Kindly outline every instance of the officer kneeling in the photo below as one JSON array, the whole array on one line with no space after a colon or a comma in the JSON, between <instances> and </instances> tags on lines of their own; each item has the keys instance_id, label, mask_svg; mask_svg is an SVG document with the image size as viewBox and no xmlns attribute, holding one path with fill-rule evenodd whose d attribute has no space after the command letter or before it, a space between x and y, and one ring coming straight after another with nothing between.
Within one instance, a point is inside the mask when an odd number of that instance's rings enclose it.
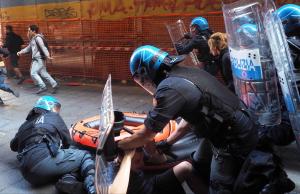
<instances>
[{"instance_id":1,"label":"officer kneeling","mask_svg":"<svg viewBox=\"0 0 300 194\"><path fill-rule=\"evenodd\" d=\"M91 155L86 151L75 149L68 149L72 141L67 126L59 114L61 106L57 99L51 96L42 96L36 103L33 109L29 113L25 121L21 126L15 136L11 141L10 146L12 151L18 152L17 158L19 161L22 174L27 181L34 185L42 185L59 180L56 185L59 190L66 193L78 193L82 187L82 183L77 180L75 175L78 171L84 180L83 187L89 193L96 193L94 183L95 165Z\"/></svg>"},{"instance_id":2,"label":"officer kneeling","mask_svg":"<svg viewBox=\"0 0 300 194\"><path fill-rule=\"evenodd\" d=\"M171 119L175 119L181 116L186 122L186 129L189 124L199 132L201 136L207 139L212 143L214 157L212 158L210 166L200 165L206 163L197 159L206 157L193 157L194 161L194 168L198 166L202 169L211 169L209 178L210 182L209 187L210 193L232 193L233 186L242 164L248 155L256 146L258 139L256 126L248 114L242 107L240 99L215 78L211 75L203 70L197 68L181 66L184 56L172 57L167 53L153 46L142 46L135 50L131 57L130 64L130 70L135 81L142 87L154 96L154 107L148 114L144 124L144 128L134 134L130 137L118 142L118 146L122 149L126 150L140 147L152 141L156 133L160 132Z\"/></svg>"}]
</instances>

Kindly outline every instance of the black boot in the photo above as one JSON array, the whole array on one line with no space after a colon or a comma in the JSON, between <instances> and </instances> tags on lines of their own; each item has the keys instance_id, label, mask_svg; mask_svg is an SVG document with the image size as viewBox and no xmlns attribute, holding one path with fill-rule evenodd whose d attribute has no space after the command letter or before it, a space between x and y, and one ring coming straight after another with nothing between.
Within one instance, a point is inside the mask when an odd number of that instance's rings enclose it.
<instances>
[{"instance_id":1,"label":"black boot","mask_svg":"<svg viewBox=\"0 0 300 194\"><path fill-rule=\"evenodd\" d=\"M270 183L264 186L265 187L261 190L260 194L282 194L290 192L293 190L294 190L295 186L294 182L288 178L281 178L283 179L279 179L272 183Z\"/></svg>"},{"instance_id":2,"label":"black boot","mask_svg":"<svg viewBox=\"0 0 300 194\"><path fill-rule=\"evenodd\" d=\"M78 180L73 174L66 174L60 179L58 181L55 186L58 191L69 194L83 194L85 193L83 185L83 183L79 181Z\"/></svg>"},{"instance_id":3,"label":"black boot","mask_svg":"<svg viewBox=\"0 0 300 194\"><path fill-rule=\"evenodd\" d=\"M10 88L10 91L15 97L19 97L20 96L19 92L15 89Z\"/></svg>"}]
</instances>

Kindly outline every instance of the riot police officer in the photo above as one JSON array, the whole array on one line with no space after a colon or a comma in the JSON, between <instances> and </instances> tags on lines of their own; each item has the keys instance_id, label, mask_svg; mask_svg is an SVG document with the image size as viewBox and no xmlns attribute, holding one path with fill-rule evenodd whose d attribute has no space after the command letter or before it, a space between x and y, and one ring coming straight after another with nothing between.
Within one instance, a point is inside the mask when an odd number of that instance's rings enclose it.
<instances>
[{"instance_id":1,"label":"riot police officer","mask_svg":"<svg viewBox=\"0 0 300 194\"><path fill-rule=\"evenodd\" d=\"M235 184L235 193L252 194L252 193L269 194L279 194L288 192L294 189L295 185L288 177L282 166L279 158L273 149L273 145L282 146L292 143L295 139L285 104L283 100L283 96L281 94L281 105L282 119L280 124L269 126L261 125L258 127L259 141L258 145L255 151L252 152L246 161ZM256 25L250 22L244 23L238 27L236 32L239 34L240 39L239 44L246 47L251 47L251 45L257 45L256 38L258 30ZM280 88L278 93L281 93Z\"/></svg>"},{"instance_id":2,"label":"riot police officer","mask_svg":"<svg viewBox=\"0 0 300 194\"><path fill-rule=\"evenodd\" d=\"M190 26L190 33L185 34L184 39L184 40L179 43L175 44L177 51L179 55L186 54L187 54L193 51L193 49L197 49L196 50L197 57L199 61L200 62L204 64L204 68L209 72L214 75L217 73L216 67L212 66L213 64L213 58L211 54L210 56L210 52L207 41L212 34L213 33L211 29L210 30L209 25L207 21L204 17L196 17L191 21Z\"/></svg>"},{"instance_id":3,"label":"riot police officer","mask_svg":"<svg viewBox=\"0 0 300 194\"><path fill-rule=\"evenodd\" d=\"M281 97L280 101L281 99L282 108L281 106L282 117L282 121L280 124L271 126L262 126L259 128L259 132L260 136L263 141L266 141L266 139L273 144L280 146L287 145L293 142L295 139L290 122L288 115L288 114L283 98L282 94ZM256 35L257 37L257 26L254 24L247 23L242 25L238 28L237 33L239 33L239 36L242 37L241 44L244 45L248 45L253 44L253 40ZM280 87L278 90L281 95L282 93Z\"/></svg>"},{"instance_id":4,"label":"riot police officer","mask_svg":"<svg viewBox=\"0 0 300 194\"><path fill-rule=\"evenodd\" d=\"M82 186L82 183L76 180L70 173L75 173L78 171L84 179L84 188L89 193L96 193L94 183L95 165L91 155L86 151L74 149L68 149L71 143L69 132L67 127L63 120L59 114L61 105L55 97L49 96L42 96L36 103L33 109L29 113L25 121L21 126L15 136L11 141L10 146L12 151L18 152L17 159L19 160L22 174L27 181L34 185L42 185L53 181L57 181L60 177L64 176L56 185L59 190L68 193L77 193L79 186Z\"/></svg>"},{"instance_id":5,"label":"riot police officer","mask_svg":"<svg viewBox=\"0 0 300 194\"><path fill-rule=\"evenodd\" d=\"M180 66L180 62L184 61L184 56L171 56L166 52L152 46L142 46L135 50L132 55L130 61L130 70L135 81L148 92L154 96L154 107L148 114L142 129L130 137L117 143L120 148L125 150L135 148L151 142L156 133L162 130L169 120L181 117L187 121L185 127L193 126L199 132L201 136L207 139L212 143L214 155L211 162L210 183L209 187L211 193L232 193L233 184L244 160L252 149L255 148L257 141L257 135L256 126L246 111L241 106L240 99L208 73L203 70L197 68ZM203 168L209 168L209 166L203 166Z\"/></svg>"},{"instance_id":6,"label":"riot police officer","mask_svg":"<svg viewBox=\"0 0 300 194\"><path fill-rule=\"evenodd\" d=\"M295 67L295 68L299 69L300 67L300 7L299 5L291 4L287 4L281 7L276 11L278 15L282 22L289 46Z\"/></svg>"}]
</instances>

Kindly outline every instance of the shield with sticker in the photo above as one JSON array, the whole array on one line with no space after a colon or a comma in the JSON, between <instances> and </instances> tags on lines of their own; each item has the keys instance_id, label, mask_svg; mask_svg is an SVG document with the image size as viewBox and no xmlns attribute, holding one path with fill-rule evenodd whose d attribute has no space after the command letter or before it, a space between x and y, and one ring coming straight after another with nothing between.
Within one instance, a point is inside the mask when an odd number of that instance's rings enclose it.
<instances>
[{"instance_id":1,"label":"shield with sticker","mask_svg":"<svg viewBox=\"0 0 300 194\"><path fill-rule=\"evenodd\" d=\"M227 35L228 33L228 45L230 54L231 64L235 88L236 93L257 117L260 124L269 126L281 123L281 115L280 104L277 85L277 79L273 56L271 50L270 41L266 34L266 29L264 25L264 20L266 11L266 7L268 3L266 0L241 0L231 3L223 3L223 12Z\"/></svg>"}]
</instances>

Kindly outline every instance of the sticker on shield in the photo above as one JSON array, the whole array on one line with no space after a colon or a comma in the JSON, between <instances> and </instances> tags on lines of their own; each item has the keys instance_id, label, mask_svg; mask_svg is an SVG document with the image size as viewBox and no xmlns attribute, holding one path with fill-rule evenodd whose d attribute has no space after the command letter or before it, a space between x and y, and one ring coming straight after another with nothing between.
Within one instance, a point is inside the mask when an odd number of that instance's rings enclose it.
<instances>
[{"instance_id":1,"label":"sticker on shield","mask_svg":"<svg viewBox=\"0 0 300 194\"><path fill-rule=\"evenodd\" d=\"M230 55L232 71L234 76L240 79L245 80L250 80L248 81L255 80L261 80L263 79L262 68L260 58L259 49L249 49L237 50L230 48Z\"/></svg>"}]
</instances>

